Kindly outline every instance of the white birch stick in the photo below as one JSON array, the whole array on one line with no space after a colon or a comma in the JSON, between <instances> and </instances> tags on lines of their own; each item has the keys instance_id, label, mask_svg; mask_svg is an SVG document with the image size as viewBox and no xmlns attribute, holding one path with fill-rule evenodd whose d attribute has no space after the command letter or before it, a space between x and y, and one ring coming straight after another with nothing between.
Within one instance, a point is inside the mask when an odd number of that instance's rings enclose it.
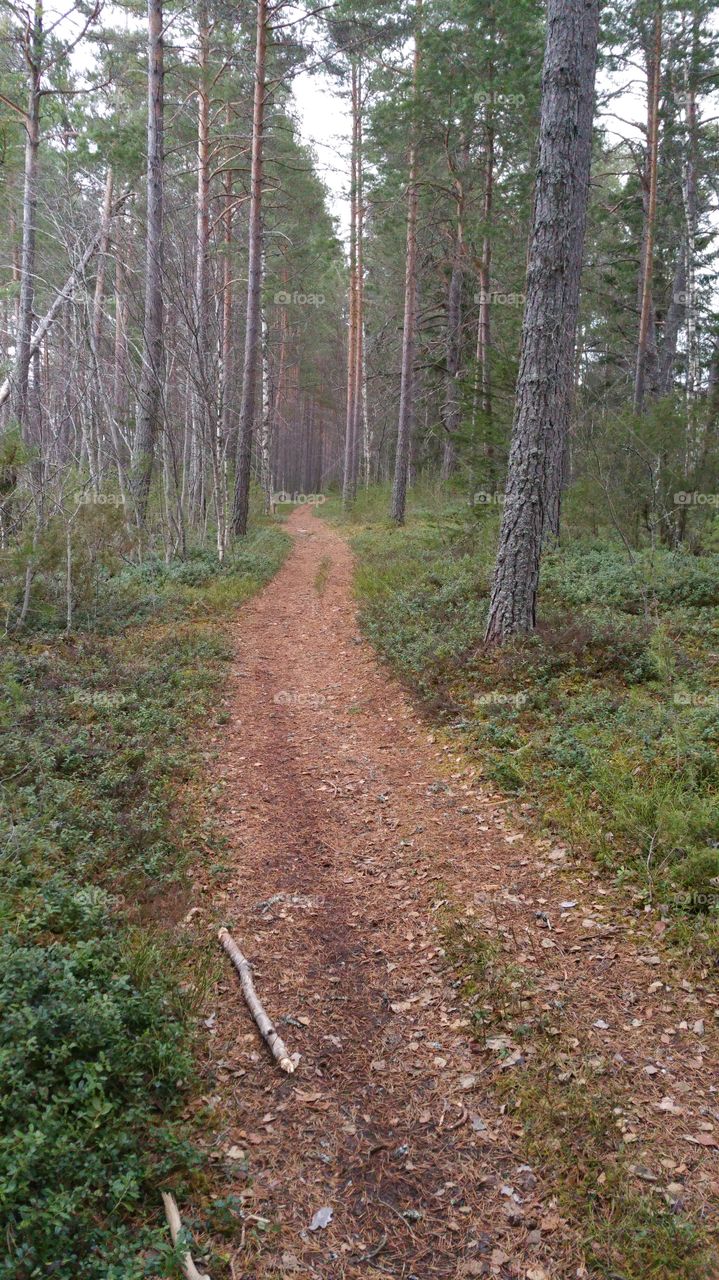
<instances>
[{"instance_id":1,"label":"white birch stick","mask_svg":"<svg viewBox=\"0 0 719 1280\"><path fill-rule=\"evenodd\" d=\"M223 927L218 932L219 941L230 958L239 975L244 997L261 1034L281 1068L288 1073L294 1073L295 1063L291 1058L286 1046L274 1026L255 991L250 964L233 939L227 929Z\"/></svg>"},{"instance_id":2,"label":"white birch stick","mask_svg":"<svg viewBox=\"0 0 719 1280\"><path fill-rule=\"evenodd\" d=\"M170 1193L162 1192L162 1198L173 1246L176 1246L182 1229L181 1217L174 1198ZM198 1271L188 1250L185 1250L181 1259L181 1266L186 1280L210 1280L209 1276Z\"/></svg>"}]
</instances>

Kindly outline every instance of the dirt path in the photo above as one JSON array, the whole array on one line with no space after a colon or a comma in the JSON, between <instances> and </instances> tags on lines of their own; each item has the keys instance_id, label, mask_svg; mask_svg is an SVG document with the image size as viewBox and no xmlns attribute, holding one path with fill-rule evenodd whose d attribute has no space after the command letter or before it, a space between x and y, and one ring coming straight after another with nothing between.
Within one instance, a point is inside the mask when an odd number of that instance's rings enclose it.
<instances>
[{"instance_id":1,"label":"dirt path","mask_svg":"<svg viewBox=\"0 0 719 1280\"><path fill-rule=\"evenodd\" d=\"M226 1127L216 1157L236 1166L235 1190L272 1227L235 1243L234 1276L267 1280L285 1275L343 1278L385 1273L418 1280L466 1275L550 1277L587 1275L568 1228L564 1231L540 1172L522 1163L515 1120L503 1113L491 1083L496 1074L531 1060L532 1046L477 1041L443 953L437 925L448 898L492 936L533 983L532 1010L576 1040L578 1051L601 1057L627 1086L627 1107L617 1122L637 1147L637 1161L666 1197L665 1184L692 1184L686 1195L700 1214L717 1188L716 1153L712 1148L717 1103L711 1057L716 999L706 988L676 985L626 902L614 905L589 874L564 869L564 852L507 829L500 802L478 792L465 768L440 745L359 636L351 591L352 556L343 540L309 513L298 510L288 523L296 546L278 577L239 617L235 663L228 692L229 723L216 760L222 789L215 809L232 845L232 885L216 909L253 961L259 990L289 1046L301 1054L300 1070L291 1079L280 1074L259 1042L230 972L219 993L210 1045ZM329 1226L311 1231L312 1215L326 1206L333 1210Z\"/></svg>"}]
</instances>

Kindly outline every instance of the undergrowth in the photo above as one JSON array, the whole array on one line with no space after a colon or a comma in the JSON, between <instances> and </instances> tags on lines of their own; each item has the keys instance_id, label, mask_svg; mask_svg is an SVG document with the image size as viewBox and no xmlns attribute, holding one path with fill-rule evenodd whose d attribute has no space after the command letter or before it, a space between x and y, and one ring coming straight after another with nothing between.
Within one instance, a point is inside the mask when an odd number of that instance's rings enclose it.
<instances>
[{"instance_id":1,"label":"undergrowth","mask_svg":"<svg viewBox=\"0 0 719 1280\"><path fill-rule=\"evenodd\" d=\"M496 534L496 516L429 502L411 512L405 528L395 529L377 515L376 496L360 500L353 515L352 545L358 556L355 581L362 626L373 643L425 702L430 712L459 737L487 783L539 810L548 827L592 855L619 881L630 879L643 888L647 901L673 917L675 936L704 953L715 954L719 896L719 676L719 555L697 556L657 549L636 552L630 560L622 544L570 535L566 546L544 557L537 634L489 652L483 644ZM328 503L329 518L342 518Z\"/></svg>"},{"instance_id":2,"label":"undergrowth","mask_svg":"<svg viewBox=\"0 0 719 1280\"><path fill-rule=\"evenodd\" d=\"M190 861L204 855L211 834L203 829L188 798L200 763L198 736L189 731L211 714L231 651L222 616L272 577L290 544L283 532L265 528L251 535L223 569L202 553L171 567L154 560L113 573L103 570L77 611L85 629L60 636L50 582L39 582L28 634L4 640L1 662L0 818L3 848L0 899L0 1224L4 1243L0 1277L15 1280L136 1280L145 1275L181 1275L161 1222L160 1188L174 1187L179 1196L196 1174L201 1158L178 1119L193 1087L192 1031L203 980L201 956L190 957L177 924L187 908L185 874Z\"/></svg>"},{"instance_id":3,"label":"undergrowth","mask_svg":"<svg viewBox=\"0 0 719 1280\"><path fill-rule=\"evenodd\" d=\"M522 1047L522 1060L509 1071L496 1070L493 1084L511 1118L525 1156L553 1191L559 1213L569 1222L580 1243L589 1274L600 1280L712 1280L714 1251L702 1226L690 1220L660 1184L645 1193L638 1189L621 1131L622 1093L601 1059L583 1059L565 1044L561 1034L562 1002L557 1000L549 1021L532 1014L526 973L504 961L496 941L475 924L447 909L441 924L445 952L471 1016L474 1035L483 1045L487 1036L501 1030Z\"/></svg>"}]
</instances>

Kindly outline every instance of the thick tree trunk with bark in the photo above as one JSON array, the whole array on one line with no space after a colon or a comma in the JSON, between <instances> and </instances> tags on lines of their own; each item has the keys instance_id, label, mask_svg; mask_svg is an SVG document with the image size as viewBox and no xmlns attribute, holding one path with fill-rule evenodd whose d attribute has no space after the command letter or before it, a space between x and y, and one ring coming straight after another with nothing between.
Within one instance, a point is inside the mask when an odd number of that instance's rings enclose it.
<instances>
[{"instance_id":1,"label":"thick tree trunk with bark","mask_svg":"<svg viewBox=\"0 0 719 1280\"><path fill-rule=\"evenodd\" d=\"M251 188L249 222L248 284L242 397L240 414L235 487L232 523L236 536L246 536L249 505L253 437L256 405L258 371L261 359L262 205L264 111L266 87L267 14L267 0L257 0L257 17L251 165Z\"/></svg>"},{"instance_id":2,"label":"thick tree trunk with bark","mask_svg":"<svg viewBox=\"0 0 719 1280\"><path fill-rule=\"evenodd\" d=\"M133 458L133 494L136 518L140 525L145 521L157 437L162 413L163 345L163 194L164 172L164 79L163 12L162 0L148 0L148 45L147 210L144 325L140 384L138 394L138 411Z\"/></svg>"},{"instance_id":3,"label":"thick tree trunk with bark","mask_svg":"<svg viewBox=\"0 0 719 1280\"><path fill-rule=\"evenodd\" d=\"M417 226L419 195L418 186L418 150L417 127L413 121L409 160L405 287L401 369L400 398L391 509L391 518L399 525L404 523L409 472L411 438L413 415L414 363L416 340L417 278ZM417 101L420 64L420 42L422 11L422 0L417 0L415 15L415 37L413 71L413 99Z\"/></svg>"},{"instance_id":4,"label":"thick tree trunk with bark","mask_svg":"<svg viewBox=\"0 0 719 1280\"><path fill-rule=\"evenodd\" d=\"M549 0L545 57L543 66L539 158L530 242L521 353L505 503L491 596L486 641L491 644L534 629L541 551L547 536L557 528L563 458L568 431L574 380L574 356L591 156L593 104L597 48L599 0Z\"/></svg>"}]
</instances>

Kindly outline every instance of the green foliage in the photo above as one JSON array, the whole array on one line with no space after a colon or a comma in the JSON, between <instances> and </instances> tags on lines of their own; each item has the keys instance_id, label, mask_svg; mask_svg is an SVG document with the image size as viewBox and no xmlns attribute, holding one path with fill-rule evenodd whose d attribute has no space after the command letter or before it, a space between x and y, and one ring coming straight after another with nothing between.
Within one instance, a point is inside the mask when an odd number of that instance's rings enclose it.
<instances>
[{"instance_id":1,"label":"green foliage","mask_svg":"<svg viewBox=\"0 0 719 1280\"><path fill-rule=\"evenodd\" d=\"M184 947L169 930L185 908L184 871L200 839L206 839L186 804L178 815L178 788L194 776L201 761L188 726L206 720L231 653L230 641L214 618L269 580L289 543L281 531L264 529L250 536L232 563L219 571L206 556L192 556L181 568L142 565L103 582L106 635L83 633L67 639L31 636L7 642L0 673L2 727L0 814L2 841L0 912L0 1229L7 1248L0 1269L2 1280L40 1280L50 1274L64 1280L135 1280L144 1275L168 1275L168 1257L158 1212L159 1188L190 1176L200 1157L184 1140L178 1118L193 1078L191 1022L195 1001ZM147 581L154 583L158 607L150 623L119 632L134 603L145 617L152 610ZM213 592L220 577L227 593L221 601Z\"/></svg>"},{"instance_id":2,"label":"green foliage","mask_svg":"<svg viewBox=\"0 0 719 1280\"><path fill-rule=\"evenodd\" d=\"M495 651L483 649L483 634L493 550L490 526L460 521L453 507L442 533L435 515L414 516L403 531L367 525L352 540L359 557L356 578L363 628L387 659L464 739L467 750L491 784L537 803L552 827L594 854L613 872L640 880L651 897L681 912L718 912L716 840L719 823L719 684L712 658L719 629L718 558L657 549L629 558L621 544L575 539L546 557L540 599L542 610L537 634Z\"/></svg>"}]
</instances>

